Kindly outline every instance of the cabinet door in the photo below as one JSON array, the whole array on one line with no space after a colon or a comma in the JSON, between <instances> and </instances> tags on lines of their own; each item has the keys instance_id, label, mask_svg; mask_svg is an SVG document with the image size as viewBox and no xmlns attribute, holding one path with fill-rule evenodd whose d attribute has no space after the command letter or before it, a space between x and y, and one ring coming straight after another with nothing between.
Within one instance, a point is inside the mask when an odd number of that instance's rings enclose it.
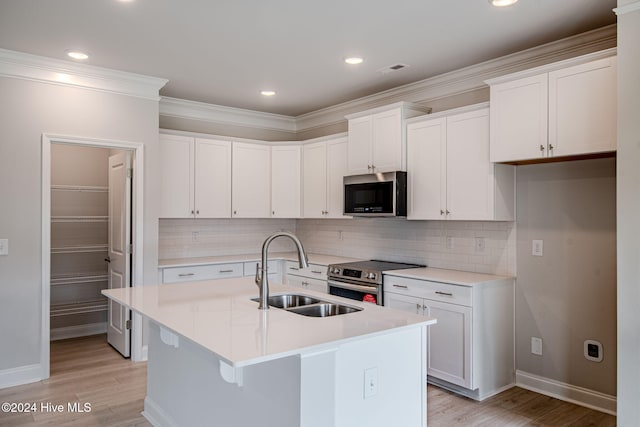
<instances>
[{"instance_id":1,"label":"cabinet door","mask_svg":"<svg viewBox=\"0 0 640 427\"><path fill-rule=\"evenodd\" d=\"M264 145L233 142L232 171L232 197L233 211L232 216L238 218L265 218L270 217L270 161L271 147Z\"/></svg>"},{"instance_id":2,"label":"cabinet door","mask_svg":"<svg viewBox=\"0 0 640 427\"><path fill-rule=\"evenodd\" d=\"M547 73L539 75L508 82L492 85L490 89L491 102L490 107L490 162L504 162L538 158L547 156L548 89Z\"/></svg>"},{"instance_id":3,"label":"cabinet door","mask_svg":"<svg viewBox=\"0 0 640 427\"><path fill-rule=\"evenodd\" d=\"M195 143L195 202L196 218L230 218L231 211L231 142L196 138Z\"/></svg>"},{"instance_id":4,"label":"cabinet door","mask_svg":"<svg viewBox=\"0 0 640 427\"><path fill-rule=\"evenodd\" d=\"M421 315L424 313L423 306L423 299L411 296L397 294L389 292L384 292L384 306L390 308Z\"/></svg>"},{"instance_id":5,"label":"cabinet door","mask_svg":"<svg viewBox=\"0 0 640 427\"><path fill-rule=\"evenodd\" d=\"M271 213L272 217L286 218L300 218L301 202L301 150L300 146L282 146L280 147L272 147L271 156L271 175L272 179L271 192Z\"/></svg>"},{"instance_id":6,"label":"cabinet door","mask_svg":"<svg viewBox=\"0 0 640 427\"><path fill-rule=\"evenodd\" d=\"M327 173L326 142L320 142L303 146L303 217L308 218L324 218L327 209L326 205L327 191Z\"/></svg>"},{"instance_id":7,"label":"cabinet door","mask_svg":"<svg viewBox=\"0 0 640 427\"><path fill-rule=\"evenodd\" d=\"M616 149L617 104L616 67L615 56L567 68L549 73L549 142L551 155L560 156L611 151Z\"/></svg>"},{"instance_id":8,"label":"cabinet door","mask_svg":"<svg viewBox=\"0 0 640 427\"><path fill-rule=\"evenodd\" d=\"M378 113L373 115L372 130L372 162L373 170L370 172L385 172L405 170L406 168L403 163L402 119L401 109L394 109L389 111Z\"/></svg>"},{"instance_id":9,"label":"cabinet door","mask_svg":"<svg viewBox=\"0 0 640 427\"><path fill-rule=\"evenodd\" d=\"M489 159L489 113L488 108L447 117L447 122L446 205L449 212L447 218L455 220L493 220L494 192L494 166Z\"/></svg>"},{"instance_id":10,"label":"cabinet door","mask_svg":"<svg viewBox=\"0 0 640 427\"><path fill-rule=\"evenodd\" d=\"M473 389L471 366L472 359L471 346L471 308L467 307L428 300L424 300L425 304L425 315L437 318L437 324L429 326L428 337L427 375L432 376L466 388Z\"/></svg>"},{"instance_id":11,"label":"cabinet door","mask_svg":"<svg viewBox=\"0 0 640 427\"><path fill-rule=\"evenodd\" d=\"M446 201L446 167L446 118L440 118L409 124L407 131L407 153L408 159L407 163L408 189L408 219L419 219L424 220L445 219Z\"/></svg>"},{"instance_id":12,"label":"cabinet door","mask_svg":"<svg viewBox=\"0 0 640 427\"><path fill-rule=\"evenodd\" d=\"M344 188L343 179L347 172L347 158L348 154L347 145L347 138L340 138L335 140L327 141L326 146L327 176L326 217L333 218L350 218L343 216L344 206Z\"/></svg>"},{"instance_id":13,"label":"cabinet door","mask_svg":"<svg viewBox=\"0 0 640 427\"><path fill-rule=\"evenodd\" d=\"M349 120L348 127L348 174L354 175L371 173L371 150L373 126L372 127L373 120L372 115Z\"/></svg>"},{"instance_id":14,"label":"cabinet door","mask_svg":"<svg viewBox=\"0 0 640 427\"><path fill-rule=\"evenodd\" d=\"M159 141L160 153L160 180L161 195L160 218L182 218L193 217L194 213L194 138L171 135L160 135Z\"/></svg>"}]
</instances>

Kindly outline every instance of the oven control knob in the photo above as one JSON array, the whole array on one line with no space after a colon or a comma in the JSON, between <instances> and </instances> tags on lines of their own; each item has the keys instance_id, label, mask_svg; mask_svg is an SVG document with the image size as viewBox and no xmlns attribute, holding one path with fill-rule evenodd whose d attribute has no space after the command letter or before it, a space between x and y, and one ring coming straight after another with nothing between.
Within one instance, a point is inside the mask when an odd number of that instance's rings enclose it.
<instances>
[{"instance_id":1,"label":"oven control knob","mask_svg":"<svg viewBox=\"0 0 640 427\"><path fill-rule=\"evenodd\" d=\"M375 280L377 276L376 273L370 272L368 274L367 272L366 278L368 279Z\"/></svg>"},{"instance_id":2,"label":"oven control knob","mask_svg":"<svg viewBox=\"0 0 640 427\"><path fill-rule=\"evenodd\" d=\"M332 267L330 272L333 274L340 274L341 272L340 268L336 267Z\"/></svg>"}]
</instances>

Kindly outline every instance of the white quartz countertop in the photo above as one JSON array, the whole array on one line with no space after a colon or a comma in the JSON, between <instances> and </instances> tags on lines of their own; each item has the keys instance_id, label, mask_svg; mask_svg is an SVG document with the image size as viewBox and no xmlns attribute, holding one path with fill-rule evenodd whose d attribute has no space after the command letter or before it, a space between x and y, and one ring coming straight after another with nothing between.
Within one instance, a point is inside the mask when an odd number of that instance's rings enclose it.
<instances>
[{"instance_id":1,"label":"white quartz countertop","mask_svg":"<svg viewBox=\"0 0 640 427\"><path fill-rule=\"evenodd\" d=\"M158 264L159 268L181 267L190 266L205 265L227 263L244 262L257 261L261 260L261 253L243 254L220 256L183 258L159 260ZM361 259L337 256L320 254L307 253L308 261L312 263L327 266L330 264L342 263L347 262L362 261ZM297 252L269 252L269 260L280 259L297 261Z\"/></svg>"},{"instance_id":2,"label":"white quartz countertop","mask_svg":"<svg viewBox=\"0 0 640 427\"><path fill-rule=\"evenodd\" d=\"M513 277L470 272L454 270L431 268L428 267L424 268L416 268L388 271L383 274L393 276L432 281L446 283L465 286L469 286L480 285L484 283L508 279L513 279Z\"/></svg>"},{"instance_id":3,"label":"white quartz countertop","mask_svg":"<svg viewBox=\"0 0 640 427\"><path fill-rule=\"evenodd\" d=\"M270 283L270 294L291 293L302 294L364 308L358 312L323 318L308 317L276 308L258 310L258 303L250 300L259 294L252 277L230 279L103 290L104 295L146 317L168 330L197 344L214 353L233 367L241 367L293 355L324 351L352 341L409 328L437 323L435 319L331 295Z\"/></svg>"}]
</instances>

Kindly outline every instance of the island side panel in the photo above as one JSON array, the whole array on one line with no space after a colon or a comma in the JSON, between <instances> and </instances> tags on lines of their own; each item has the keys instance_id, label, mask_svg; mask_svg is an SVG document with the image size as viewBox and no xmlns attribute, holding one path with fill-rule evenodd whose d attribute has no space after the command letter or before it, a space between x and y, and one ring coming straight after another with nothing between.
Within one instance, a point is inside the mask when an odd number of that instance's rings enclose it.
<instances>
[{"instance_id":1,"label":"island side panel","mask_svg":"<svg viewBox=\"0 0 640 427\"><path fill-rule=\"evenodd\" d=\"M336 366L335 376L336 384L336 407L335 411L336 427L348 427L360 425L370 427L402 426L407 427L425 427L427 422L426 415L427 406L426 391L426 363L424 350L426 339L426 327L418 327L372 338L360 340L342 345L335 354ZM365 370L370 380L372 374L375 382L375 394L365 397Z\"/></svg>"},{"instance_id":2,"label":"island side panel","mask_svg":"<svg viewBox=\"0 0 640 427\"><path fill-rule=\"evenodd\" d=\"M179 426L236 427L257 425L267 427L298 427L300 423L300 358L293 356L246 367L242 371L243 382L242 386L225 382L219 372L219 358L209 351L179 336L177 348L162 342L160 335L160 326L150 321L147 392L144 415L154 426Z\"/></svg>"}]
</instances>

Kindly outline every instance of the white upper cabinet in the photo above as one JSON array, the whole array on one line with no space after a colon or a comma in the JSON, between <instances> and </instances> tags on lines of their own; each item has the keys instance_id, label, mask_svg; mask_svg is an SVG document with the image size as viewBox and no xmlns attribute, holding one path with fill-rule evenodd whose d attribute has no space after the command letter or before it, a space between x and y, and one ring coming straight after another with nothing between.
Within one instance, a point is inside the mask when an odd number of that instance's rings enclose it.
<instances>
[{"instance_id":1,"label":"white upper cabinet","mask_svg":"<svg viewBox=\"0 0 640 427\"><path fill-rule=\"evenodd\" d=\"M272 146L271 151L271 216L281 218L296 218L300 217L301 211L301 148L298 144L293 146Z\"/></svg>"},{"instance_id":2,"label":"white upper cabinet","mask_svg":"<svg viewBox=\"0 0 640 427\"><path fill-rule=\"evenodd\" d=\"M160 181L161 195L160 218L186 218L195 216L194 197L194 138L189 137L161 134L159 138L161 182Z\"/></svg>"},{"instance_id":3,"label":"white upper cabinet","mask_svg":"<svg viewBox=\"0 0 640 427\"><path fill-rule=\"evenodd\" d=\"M232 218L265 218L270 217L271 185L271 147L267 145L233 142L232 171Z\"/></svg>"},{"instance_id":4,"label":"white upper cabinet","mask_svg":"<svg viewBox=\"0 0 640 427\"><path fill-rule=\"evenodd\" d=\"M306 144L303 147L303 218L344 218L343 213L343 177L346 173L347 159L347 138L338 138L329 140Z\"/></svg>"},{"instance_id":5,"label":"white upper cabinet","mask_svg":"<svg viewBox=\"0 0 640 427\"><path fill-rule=\"evenodd\" d=\"M594 55L600 56L611 54L606 52L583 56L507 76L489 80L491 105L491 145L490 158L492 162L512 162L616 151L616 118L617 114L616 57L609 57L593 60Z\"/></svg>"},{"instance_id":6,"label":"white upper cabinet","mask_svg":"<svg viewBox=\"0 0 640 427\"><path fill-rule=\"evenodd\" d=\"M160 218L229 218L231 211L231 142L163 134L159 139L161 172L161 201Z\"/></svg>"},{"instance_id":7,"label":"white upper cabinet","mask_svg":"<svg viewBox=\"0 0 640 427\"><path fill-rule=\"evenodd\" d=\"M406 141L404 129L404 119L424 114L430 110L415 106L409 103L400 102L395 104L346 116L349 122L347 175L355 175L379 172L402 171L406 170Z\"/></svg>"},{"instance_id":8,"label":"white upper cabinet","mask_svg":"<svg viewBox=\"0 0 640 427\"><path fill-rule=\"evenodd\" d=\"M230 218L231 208L231 142L196 138L195 143L195 201L196 217L205 218Z\"/></svg>"},{"instance_id":9,"label":"white upper cabinet","mask_svg":"<svg viewBox=\"0 0 640 427\"><path fill-rule=\"evenodd\" d=\"M489 162L489 111L485 103L475 106L467 107L415 120L408 124L408 219L431 220L435 219L458 220L513 220L515 211L515 167L508 165L499 165Z\"/></svg>"}]
</instances>

